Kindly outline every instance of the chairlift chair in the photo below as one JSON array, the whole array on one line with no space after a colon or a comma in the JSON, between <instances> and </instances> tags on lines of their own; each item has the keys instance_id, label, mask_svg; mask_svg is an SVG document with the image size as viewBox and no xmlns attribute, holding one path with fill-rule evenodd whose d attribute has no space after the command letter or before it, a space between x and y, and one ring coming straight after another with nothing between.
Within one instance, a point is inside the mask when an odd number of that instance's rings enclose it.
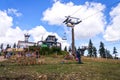
<instances>
[{"instance_id":1,"label":"chairlift chair","mask_svg":"<svg viewBox=\"0 0 120 80\"><path fill-rule=\"evenodd\" d=\"M64 37L63 35L62 40L67 40L66 35L66 33L64 33Z\"/></svg>"}]
</instances>

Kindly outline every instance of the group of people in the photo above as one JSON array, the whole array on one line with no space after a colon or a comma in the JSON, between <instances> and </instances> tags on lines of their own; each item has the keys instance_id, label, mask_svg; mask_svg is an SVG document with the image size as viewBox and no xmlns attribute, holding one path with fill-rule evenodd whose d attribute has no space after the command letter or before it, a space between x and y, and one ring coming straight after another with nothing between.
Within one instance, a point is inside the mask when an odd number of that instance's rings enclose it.
<instances>
[{"instance_id":1,"label":"group of people","mask_svg":"<svg viewBox=\"0 0 120 80\"><path fill-rule=\"evenodd\" d=\"M29 51L25 53L25 56L28 57L34 57L39 58L40 56L38 51L30 52Z\"/></svg>"},{"instance_id":2,"label":"group of people","mask_svg":"<svg viewBox=\"0 0 120 80\"><path fill-rule=\"evenodd\" d=\"M33 51L35 52L31 51L27 51L17 52L10 52L7 51L3 52L4 59L5 58L9 58L14 55L15 56L20 57L24 56L25 57L34 57L39 58L40 57L39 52L40 51Z\"/></svg>"}]
</instances>

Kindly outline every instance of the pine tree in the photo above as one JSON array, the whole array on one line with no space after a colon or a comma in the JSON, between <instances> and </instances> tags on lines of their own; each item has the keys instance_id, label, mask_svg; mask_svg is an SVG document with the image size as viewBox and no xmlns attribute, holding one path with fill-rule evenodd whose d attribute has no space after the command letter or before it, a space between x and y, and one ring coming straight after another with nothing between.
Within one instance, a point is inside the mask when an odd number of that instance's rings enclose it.
<instances>
[{"instance_id":1,"label":"pine tree","mask_svg":"<svg viewBox=\"0 0 120 80\"><path fill-rule=\"evenodd\" d=\"M14 43L13 48L16 48L16 43Z\"/></svg>"},{"instance_id":2,"label":"pine tree","mask_svg":"<svg viewBox=\"0 0 120 80\"><path fill-rule=\"evenodd\" d=\"M93 52L93 44L90 38L88 46L88 55L91 57L94 55L92 54Z\"/></svg>"},{"instance_id":3,"label":"pine tree","mask_svg":"<svg viewBox=\"0 0 120 80\"><path fill-rule=\"evenodd\" d=\"M95 46L93 48L93 53L94 57L97 57L97 50Z\"/></svg>"},{"instance_id":4,"label":"pine tree","mask_svg":"<svg viewBox=\"0 0 120 80\"><path fill-rule=\"evenodd\" d=\"M65 45L64 51L67 51L67 47Z\"/></svg>"},{"instance_id":5,"label":"pine tree","mask_svg":"<svg viewBox=\"0 0 120 80\"><path fill-rule=\"evenodd\" d=\"M7 43L6 49L7 49L12 47L8 44Z\"/></svg>"},{"instance_id":6,"label":"pine tree","mask_svg":"<svg viewBox=\"0 0 120 80\"><path fill-rule=\"evenodd\" d=\"M113 47L113 54L115 55L115 59L117 55L115 54L117 54L117 50L116 47Z\"/></svg>"},{"instance_id":7,"label":"pine tree","mask_svg":"<svg viewBox=\"0 0 120 80\"><path fill-rule=\"evenodd\" d=\"M72 50L70 46L69 48L69 52L73 51Z\"/></svg>"},{"instance_id":8,"label":"pine tree","mask_svg":"<svg viewBox=\"0 0 120 80\"><path fill-rule=\"evenodd\" d=\"M109 50L105 49L106 57L107 58L112 59L113 58L112 55L111 55Z\"/></svg>"},{"instance_id":9,"label":"pine tree","mask_svg":"<svg viewBox=\"0 0 120 80\"><path fill-rule=\"evenodd\" d=\"M100 42L99 53L102 58L106 58L105 50L104 45L104 43L102 42Z\"/></svg>"},{"instance_id":10,"label":"pine tree","mask_svg":"<svg viewBox=\"0 0 120 80\"><path fill-rule=\"evenodd\" d=\"M3 47L3 42L0 47L2 51Z\"/></svg>"}]
</instances>

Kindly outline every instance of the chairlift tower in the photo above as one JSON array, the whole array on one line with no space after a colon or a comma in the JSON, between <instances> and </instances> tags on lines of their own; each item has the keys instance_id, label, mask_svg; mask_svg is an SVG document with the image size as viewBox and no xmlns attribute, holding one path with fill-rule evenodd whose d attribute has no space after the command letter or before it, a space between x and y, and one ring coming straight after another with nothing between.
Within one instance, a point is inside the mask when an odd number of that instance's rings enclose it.
<instances>
[{"instance_id":1,"label":"chairlift tower","mask_svg":"<svg viewBox=\"0 0 120 80\"><path fill-rule=\"evenodd\" d=\"M74 33L74 29L75 25L80 24L78 23L82 22L79 18L68 16L64 16L67 18L62 22L64 23L68 26L66 27L71 27L72 29L72 55L76 56L75 55L75 46ZM74 20L74 21L73 22L73 20Z\"/></svg>"}]
</instances>

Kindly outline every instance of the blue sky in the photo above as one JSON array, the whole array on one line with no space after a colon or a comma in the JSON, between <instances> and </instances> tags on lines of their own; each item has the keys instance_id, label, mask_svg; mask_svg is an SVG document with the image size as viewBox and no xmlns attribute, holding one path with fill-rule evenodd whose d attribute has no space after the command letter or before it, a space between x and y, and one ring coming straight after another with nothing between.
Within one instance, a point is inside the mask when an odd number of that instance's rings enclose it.
<instances>
[{"instance_id":1,"label":"blue sky","mask_svg":"<svg viewBox=\"0 0 120 80\"><path fill-rule=\"evenodd\" d=\"M62 46L70 46L71 42L71 29L62 23L62 22L65 18L65 16L71 15L71 16L80 18L83 22L78 25L75 26L75 45L77 46L88 45L89 39L91 39L94 45L99 49L99 45L100 41L104 42L106 48L112 52L113 47L115 46L119 52L120 55L120 22L120 1L118 0L69 0L1 0L0 3L0 37L1 43L7 44L8 43L12 44L15 42L17 43L18 40L24 40L24 35L25 33L29 33L31 35L30 40L36 42L41 40L41 36L45 39L47 35L52 34L57 36L59 42L62 42ZM65 32L68 40L61 40L64 35Z\"/></svg>"}]
</instances>

